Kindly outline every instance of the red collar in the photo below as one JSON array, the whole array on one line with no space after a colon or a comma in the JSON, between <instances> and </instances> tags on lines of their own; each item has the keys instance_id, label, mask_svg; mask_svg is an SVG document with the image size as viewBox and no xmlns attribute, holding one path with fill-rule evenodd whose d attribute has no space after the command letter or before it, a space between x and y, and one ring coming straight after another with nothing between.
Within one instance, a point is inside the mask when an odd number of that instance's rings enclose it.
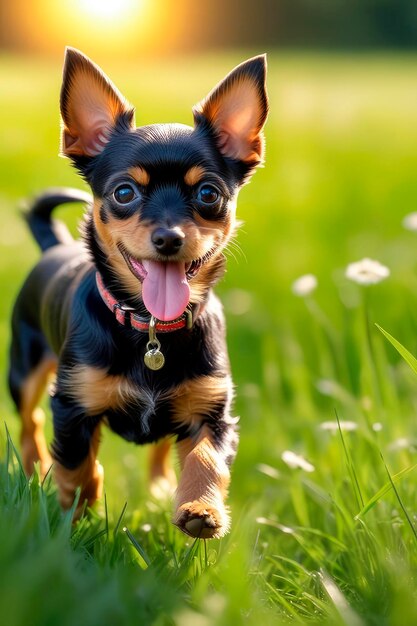
<instances>
[{"instance_id":1,"label":"red collar","mask_svg":"<svg viewBox=\"0 0 417 626\"><path fill-rule=\"evenodd\" d=\"M137 330L145 333L149 332L149 326L150 318L141 316L131 307L117 301L105 286L102 278L99 272L96 272L96 282L98 290L103 301L114 314L118 322L123 325L129 326ZM186 310L181 316L174 320L170 321L161 321L157 320L155 327L155 331L160 332L170 332L184 328L190 329L197 315L199 306L195 305L191 308Z\"/></svg>"}]
</instances>

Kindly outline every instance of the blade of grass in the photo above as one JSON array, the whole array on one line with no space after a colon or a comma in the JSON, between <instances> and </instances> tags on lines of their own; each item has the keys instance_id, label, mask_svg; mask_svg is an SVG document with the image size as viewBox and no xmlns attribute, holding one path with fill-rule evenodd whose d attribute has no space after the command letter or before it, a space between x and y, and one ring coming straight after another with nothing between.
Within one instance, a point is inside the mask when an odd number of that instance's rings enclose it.
<instances>
[{"instance_id":1,"label":"blade of grass","mask_svg":"<svg viewBox=\"0 0 417 626\"><path fill-rule=\"evenodd\" d=\"M126 501L125 503L119 517L117 522L113 533L114 537L116 537L123 518L127 508L128 504Z\"/></svg>"},{"instance_id":2,"label":"blade of grass","mask_svg":"<svg viewBox=\"0 0 417 626\"><path fill-rule=\"evenodd\" d=\"M321 579L323 587L330 600L331 600L335 608L343 623L349 626L363 626L364 623L357 613L353 609L336 583L330 576L328 573L322 570L321 573Z\"/></svg>"},{"instance_id":3,"label":"blade of grass","mask_svg":"<svg viewBox=\"0 0 417 626\"><path fill-rule=\"evenodd\" d=\"M12 440L7 424L5 423L6 434L7 440L7 455L8 463L7 467L9 467L9 463L11 463L12 457L16 459L21 476L25 476L23 466L21 461L20 456Z\"/></svg>"},{"instance_id":4,"label":"blade of grass","mask_svg":"<svg viewBox=\"0 0 417 626\"><path fill-rule=\"evenodd\" d=\"M395 495L400 506L404 514L412 532L416 541L417 541L417 532L408 513L402 500L396 488L393 480L384 459L381 452L381 458L383 462L389 479L393 490L394 490Z\"/></svg>"},{"instance_id":5,"label":"blade of grass","mask_svg":"<svg viewBox=\"0 0 417 626\"><path fill-rule=\"evenodd\" d=\"M356 472L354 467L350 453L346 445L343 434L338 414L335 408L335 414L338 426L340 436L346 459L348 469L354 489L355 494L359 504L363 507L364 506L364 502L362 494Z\"/></svg>"},{"instance_id":6,"label":"blade of grass","mask_svg":"<svg viewBox=\"0 0 417 626\"><path fill-rule=\"evenodd\" d=\"M392 488L393 483L400 481L403 477L417 468L417 464L412 465L412 466L405 468L396 474L391 476L391 480L384 484L373 497L368 500L368 501L358 514L355 517L355 521L356 520L364 516L385 494L389 492Z\"/></svg>"},{"instance_id":7,"label":"blade of grass","mask_svg":"<svg viewBox=\"0 0 417 626\"><path fill-rule=\"evenodd\" d=\"M127 527L124 527L123 530L138 553L146 565L145 569L151 565L151 561L145 550L142 547Z\"/></svg>"},{"instance_id":8,"label":"blade of grass","mask_svg":"<svg viewBox=\"0 0 417 626\"><path fill-rule=\"evenodd\" d=\"M299 618L296 610L293 606L292 602L287 600L283 594L279 589L275 587L269 582L265 581L265 587L268 591L270 595L270 599L278 605L282 607L288 616L295 618Z\"/></svg>"},{"instance_id":9,"label":"blade of grass","mask_svg":"<svg viewBox=\"0 0 417 626\"><path fill-rule=\"evenodd\" d=\"M379 330L388 340L399 353L408 364L413 371L417 374L417 359L396 339L386 331L382 327L377 324L375 324Z\"/></svg>"}]
</instances>

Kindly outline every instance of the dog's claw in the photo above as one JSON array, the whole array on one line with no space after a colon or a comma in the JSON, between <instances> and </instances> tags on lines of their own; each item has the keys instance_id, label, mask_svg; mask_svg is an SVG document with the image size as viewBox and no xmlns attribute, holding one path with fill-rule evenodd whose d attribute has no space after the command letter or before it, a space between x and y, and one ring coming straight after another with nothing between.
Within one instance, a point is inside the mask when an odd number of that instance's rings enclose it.
<instances>
[{"instance_id":1,"label":"dog's claw","mask_svg":"<svg viewBox=\"0 0 417 626\"><path fill-rule=\"evenodd\" d=\"M216 509L205 506L197 501L183 506L178 516L174 521L175 525L184 533L194 538L206 539L222 537L228 531L229 525L229 519L226 513L222 514Z\"/></svg>"}]
</instances>

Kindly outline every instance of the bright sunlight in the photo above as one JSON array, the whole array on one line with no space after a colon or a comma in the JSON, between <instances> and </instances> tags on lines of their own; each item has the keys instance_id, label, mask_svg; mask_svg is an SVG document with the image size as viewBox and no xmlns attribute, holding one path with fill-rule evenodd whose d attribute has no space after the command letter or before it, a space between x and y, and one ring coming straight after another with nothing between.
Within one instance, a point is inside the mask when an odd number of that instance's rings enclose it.
<instances>
[{"instance_id":1,"label":"bright sunlight","mask_svg":"<svg viewBox=\"0 0 417 626\"><path fill-rule=\"evenodd\" d=\"M66 44L82 49L91 56L97 55L128 54L147 49L154 39L158 21L158 6L150 0L59 0L38 0L30 15L26 12L20 13L21 24L31 38L42 49L49 51L62 51ZM42 29L32 29L33 21L42 24Z\"/></svg>"},{"instance_id":2,"label":"bright sunlight","mask_svg":"<svg viewBox=\"0 0 417 626\"><path fill-rule=\"evenodd\" d=\"M77 0L76 5L79 12L93 18L104 22L110 20L113 22L128 21L135 18L141 10L144 4L143 0Z\"/></svg>"}]
</instances>

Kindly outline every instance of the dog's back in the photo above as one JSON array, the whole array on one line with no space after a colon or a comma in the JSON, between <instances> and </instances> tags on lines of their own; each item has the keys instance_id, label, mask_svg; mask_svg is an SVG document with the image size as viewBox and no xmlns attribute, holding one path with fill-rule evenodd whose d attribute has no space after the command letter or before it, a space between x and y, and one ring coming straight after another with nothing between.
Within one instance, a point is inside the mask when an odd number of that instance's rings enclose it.
<instances>
[{"instance_id":1,"label":"dog's back","mask_svg":"<svg viewBox=\"0 0 417 626\"><path fill-rule=\"evenodd\" d=\"M85 247L73 238L65 225L52 217L52 213L59 205L78 202L89 203L92 197L83 191L67 188L48 190L36 198L24 215L32 233L43 253L40 260L27 277L17 297L12 314L12 334L10 350L10 363L8 379L11 395L22 417L23 426L21 435L22 455L25 470L29 475L33 470L33 463L40 460L42 473L49 468L51 461L43 434L43 415L37 405L48 377L56 370L57 356L65 335L65 320L68 310L64 302L80 275L81 271L89 262ZM57 315L62 318L61 324L56 324Z\"/></svg>"}]
</instances>

